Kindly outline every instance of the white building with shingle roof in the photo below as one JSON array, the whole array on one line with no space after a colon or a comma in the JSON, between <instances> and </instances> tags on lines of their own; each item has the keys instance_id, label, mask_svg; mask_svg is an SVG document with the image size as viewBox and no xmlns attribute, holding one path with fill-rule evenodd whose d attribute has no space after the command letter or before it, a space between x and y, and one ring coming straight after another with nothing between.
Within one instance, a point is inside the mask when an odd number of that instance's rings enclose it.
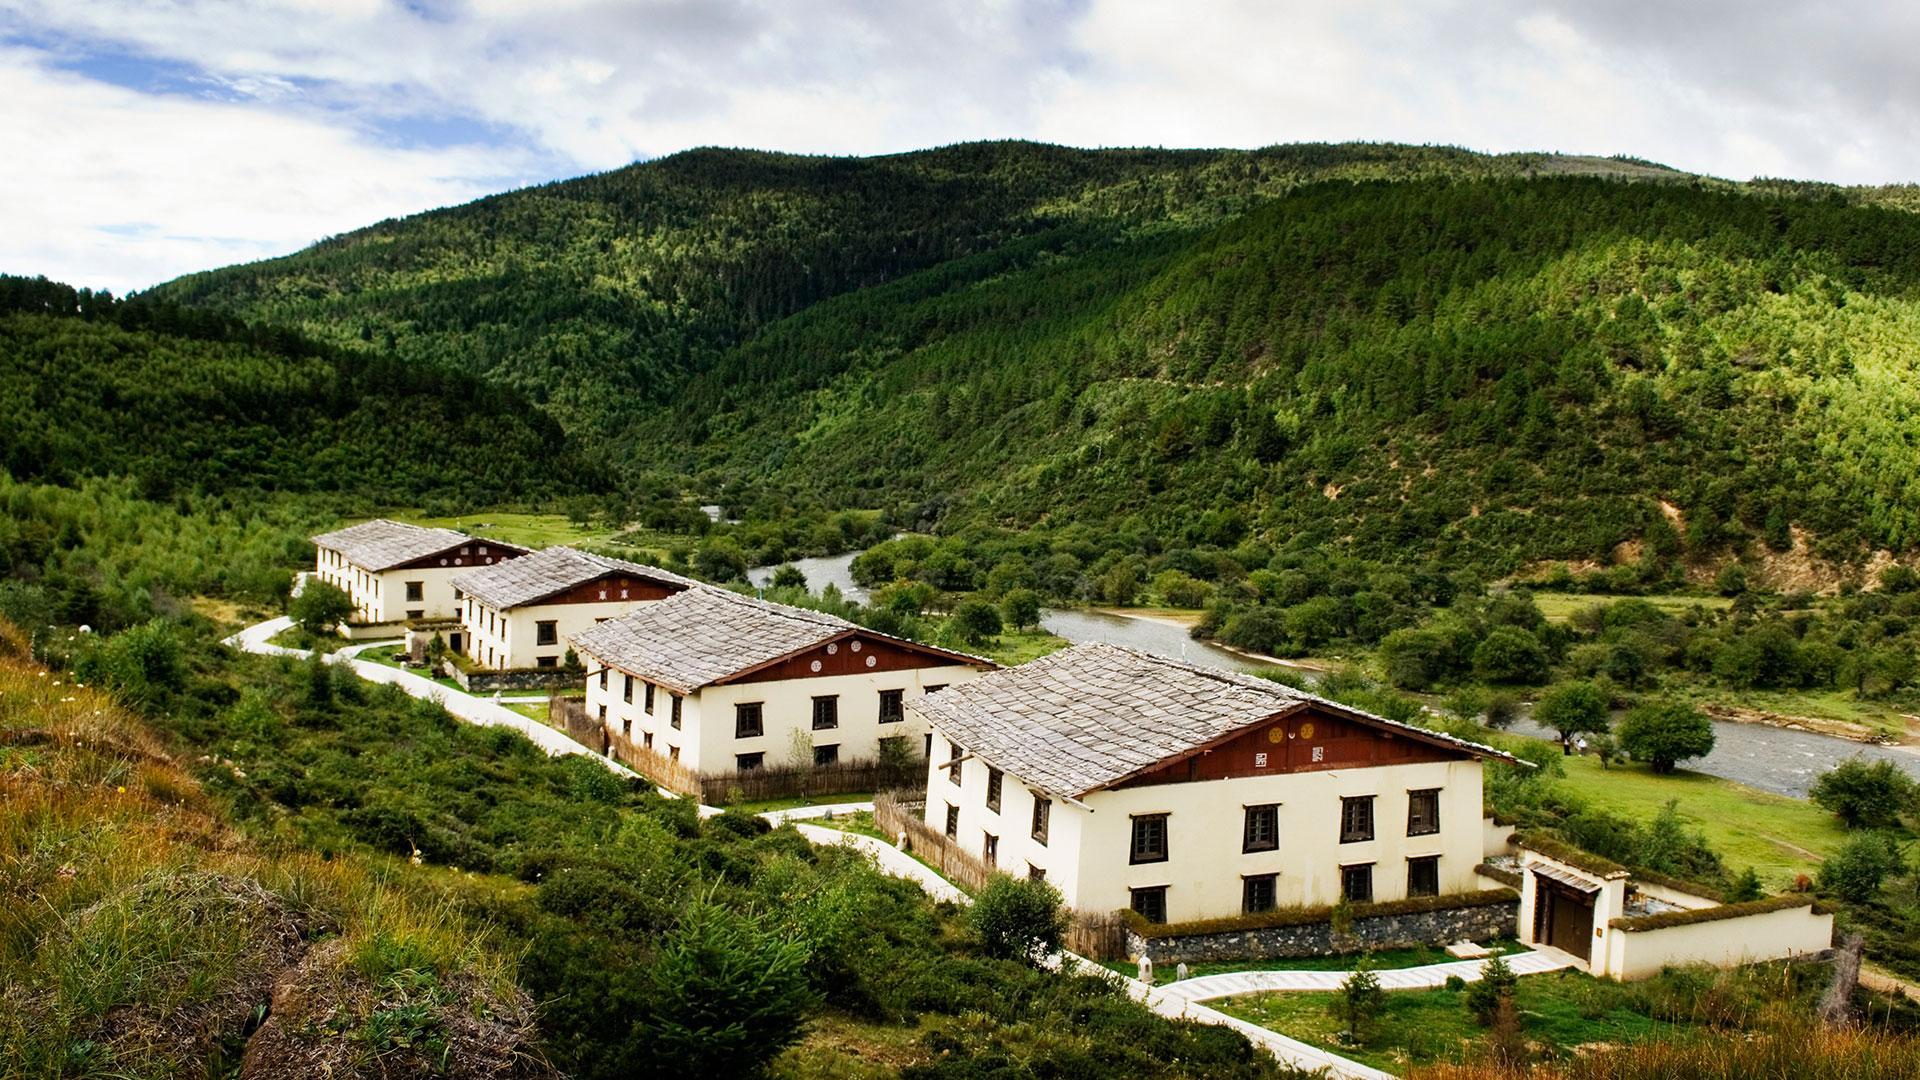
<instances>
[{"instance_id":1,"label":"white building with shingle roof","mask_svg":"<svg viewBox=\"0 0 1920 1080\"><path fill-rule=\"evenodd\" d=\"M453 530L425 527L384 519L378 519L312 537L317 550L315 578L342 588L354 602L357 612L346 629L350 635L363 636L373 627L394 627L403 622L454 618L457 608L454 577L526 555L528 549L491 540L478 539Z\"/></svg>"},{"instance_id":2,"label":"white building with shingle roof","mask_svg":"<svg viewBox=\"0 0 1920 1080\"><path fill-rule=\"evenodd\" d=\"M613 737L709 776L776 766L818 765L877 760L883 740L900 739L899 749L916 757L926 752L926 725L907 710L907 704L943 687L964 683L993 667L991 661L882 634L831 615L706 587L689 590L580 632L573 643L587 669L587 707Z\"/></svg>"},{"instance_id":3,"label":"white building with shingle roof","mask_svg":"<svg viewBox=\"0 0 1920 1080\"><path fill-rule=\"evenodd\" d=\"M1131 908L1153 921L1187 921L1257 913L1279 907L1375 901L1475 891L1484 885L1474 868L1483 860L1482 761L1509 757L1500 751L1355 710L1266 679L1184 663L1112 644L1081 644L913 702L909 707L933 728L924 819L971 854L1010 873L1046 878L1077 911L1102 912Z\"/></svg>"},{"instance_id":4,"label":"white building with shingle roof","mask_svg":"<svg viewBox=\"0 0 1920 1080\"><path fill-rule=\"evenodd\" d=\"M451 582L461 595L459 614L465 639L465 655L479 668L498 671L562 667L571 638L595 624L634 610L638 606L704 586L694 580L659 568L566 547L553 547L459 576Z\"/></svg>"}]
</instances>

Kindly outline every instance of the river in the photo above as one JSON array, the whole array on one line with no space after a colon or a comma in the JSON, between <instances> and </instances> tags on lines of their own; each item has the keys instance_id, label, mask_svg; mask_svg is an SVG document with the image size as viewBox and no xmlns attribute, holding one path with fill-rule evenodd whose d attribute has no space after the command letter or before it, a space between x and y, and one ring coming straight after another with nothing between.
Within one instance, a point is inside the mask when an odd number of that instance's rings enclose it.
<instances>
[{"instance_id":1,"label":"river","mask_svg":"<svg viewBox=\"0 0 1920 1080\"><path fill-rule=\"evenodd\" d=\"M1920 779L1920 754L1908 748L1862 744L1830 736L1763 725L1714 720L1715 748L1708 757L1687 763L1688 768L1784 795L1805 797L1814 778L1834 764L1856 754L1872 760L1889 760ZM1189 637L1184 628L1167 622L1078 610L1046 609L1040 623L1045 630L1074 643L1101 641L1231 670L1257 670L1267 664ZM866 603L869 593L852 579L850 565L857 552L838 556L793 560L815 592L831 582L848 598ZM1523 719L1511 729L1520 734L1558 740L1554 733ZM774 567L749 570L749 579L758 586L769 583Z\"/></svg>"}]
</instances>

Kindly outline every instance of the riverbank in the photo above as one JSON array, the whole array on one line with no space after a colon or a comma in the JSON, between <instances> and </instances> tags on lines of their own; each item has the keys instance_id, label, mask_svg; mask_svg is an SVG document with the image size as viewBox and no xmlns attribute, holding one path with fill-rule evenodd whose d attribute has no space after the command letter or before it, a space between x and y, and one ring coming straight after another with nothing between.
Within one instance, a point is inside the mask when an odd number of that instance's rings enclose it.
<instances>
[{"instance_id":1,"label":"riverbank","mask_svg":"<svg viewBox=\"0 0 1920 1080\"><path fill-rule=\"evenodd\" d=\"M1178 628L1189 634L1204 616L1204 612L1196 609L1158 608L1128 608L1092 606L1084 610L1100 615L1155 623ZM1314 673L1322 673L1337 669L1341 664L1336 660L1320 658L1287 659L1214 641L1206 641L1206 645L1259 663Z\"/></svg>"}]
</instances>

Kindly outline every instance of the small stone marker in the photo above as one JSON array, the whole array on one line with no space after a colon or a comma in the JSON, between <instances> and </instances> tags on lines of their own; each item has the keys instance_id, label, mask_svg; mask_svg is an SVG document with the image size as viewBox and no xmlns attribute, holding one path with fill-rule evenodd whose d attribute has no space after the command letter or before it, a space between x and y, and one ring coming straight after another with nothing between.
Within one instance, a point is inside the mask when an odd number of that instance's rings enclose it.
<instances>
[{"instance_id":1,"label":"small stone marker","mask_svg":"<svg viewBox=\"0 0 1920 1080\"><path fill-rule=\"evenodd\" d=\"M905 829L899 831L896 843L896 850L906 850L908 842L908 835Z\"/></svg>"},{"instance_id":2,"label":"small stone marker","mask_svg":"<svg viewBox=\"0 0 1920 1080\"><path fill-rule=\"evenodd\" d=\"M1153 963L1148 955L1143 954L1139 957L1137 969L1137 979L1142 983L1150 986L1154 984Z\"/></svg>"},{"instance_id":3,"label":"small stone marker","mask_svg":"<svg viewBox=\"0 0 1920 1080\"><path fill-rule=\"evenodd\" d=\"M1445 950L1448 954L1463 959L1478 959L1492 956L1492 950L1471 941L1460 941L1447 946Z\"/></svg>"},{"instance_id":4,"label":"small stone marker","mask_svg":"<svg viewBox=\"0 0 1920 1080\"><path fill-rule=\"evenodd\" d=\"M1185 981L1188 977L1188 968L1186 962L1181 962L1176 966L1175 981Z\"/></svg>"}]
</instances>

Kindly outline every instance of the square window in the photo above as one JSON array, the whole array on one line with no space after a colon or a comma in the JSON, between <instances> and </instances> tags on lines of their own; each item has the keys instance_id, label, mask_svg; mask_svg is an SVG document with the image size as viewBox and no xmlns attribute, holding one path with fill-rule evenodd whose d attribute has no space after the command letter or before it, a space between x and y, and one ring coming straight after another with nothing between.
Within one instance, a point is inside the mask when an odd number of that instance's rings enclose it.
<instances>
[{"instance_id":1,"label":"square window","mask_svg":"<svg viewBox=\"0 0 1920 1080\"><path fill-rule=\"evenodd\" d=\"M949 838L957 838L959 823L959 807L950 804L946 809L945 820L945 835Z\"/></svg>"},{"instance_id":2,"label":"square window","mask_svg":"<svg viewBox=\"0 0 1920 1080\"><path fill-rule=\"evenodd\" d=\"M407 581L405 585L405 600L409 602L419 602L423 600L423 582L417 581Z\"/></svg>"},{"instance_id":3,"label":"square window","mask_svg":"<svg viewBox=\"0 0 1920 1080\"><path fill-rule=\"evenodd\" d=\"M814 766L824 766L837 764L839 760L839 747L836 743L826 745L816 745L813 749Z\"/></svg>"},{"instance_id":4,"label":"square window","mask_svg":"<svg viewBox=\"0 0 1920 1080\"><path fill-rule=\"evenodd\" d=\"M1243 836L1243 851L1247 853L1278 850L1277 804L1246 806Z\"/></svg>"},{"instance_id":5,"label":"square window","mask_svg":"<svg viewBox=\"0 0 1920 1080\"><path fill-rule=\"evenodd\" d=\"M1341 897L1351 903L1368 903L1373 901L1373 864L1367 863L1341 866Z\"/></svg>"},{"instance_id":6,"label":"square window","mask_svg":"<svg viewBox=\"0 0 1920 1080\"><path fill-rule=\"evenodd\" d=\"M1164 923L1166 919L1166 886L1130 889L1130 903L1131 909L1153 923Z\"/></svg>"},{"instance_id":7,"label":"square window","mask_svg":"<svg viewBox=\"0 0 1920 1080\"><path fill-rule=\"evenodd\" d=\"M904 721L903 690L894 689L879 691L879 722L884 724Z\"/></svg>"},{"instance_id":8,"label":"square window","mask_svg":"<svg viewBox=\"0 0 1920 1080\"><path fill-rule=\"evenodd\" d=\"M1440 830L1439 815L1439 789L1424 789L1409 791L1407 835L1412 836L1437 834Z\"/></svg>"},{"instance_id":9,"label":"square window","mask_svg":"<svg viewBox=\"0 0 1920 1080\"><path fill-rule=\"evenodd\" d=\"M1438 856L1411 857L1407 861L1408 878L1407 883L1407 897L1430 897L1439 895Z\"/></svg>"},{"instance_id":10,"label":"square window","mask_svg":"<svg viewBox=\"0 0 1920 1080\"><path fill-rule=\"evenodd\" d=\"M1369 796L1342 798L1342 807L1340 843L1371 841L1374 837L1373 814L1374 796Z\"/></svg>"},{"instance_id":11,"label":"square window","mask_svg":"<svg viewBox=\"0 0 1920 1080\"><path fill-rule=\"evenodd\" d=\"M1031 835L1034 840L1044 845L1047 841L1050 819L1050 800L1035 795L1033 806Z\"/></svg>"},{"instance_id":12,"label":"square window","mask_svg":"<svg viewBox=\"0 0 1920 1080\"><path fill-rule=\"evenodd\" d=\"M536 622L536 645L553 645L558 643L557 632L557 620L542 620Z\"/></svg>"},{"instance_id":13,"label":"square window","mask_svg":"<svg viewBox=\"0 0 1920 1080\"><path fill-rule=\"evenodd\" d=\"M820 696L812 698L812 729L817 731L836 729L838 725L838 696Z\"/></svg>"},{"instance_id":14,"label":"square window","mask_svg":"<svg viewBox=\"0 0 1920 1080\"><path fill-rule=\"evenodd\" d=\"M1162 862L1168 859L1168 814L1152 814L1132 817L1130 853L1130 863L1135 864Z\"/></svg>"},{"instance_id":15,"label":"square window","mask_svg":"<svg viewBox=\"0 0 1920 1080\"><path fill-rule=\"evenodd\" d=\"M683 697L674 693L671 697L670 714L670 726L677 731L682 728L682 713Z\"/></svg>"},{"instance_id":16,"label":"square window","mask_svg":"<svg viewBox=\"0 0 1920 1080\"><path fill-rule=\"evenodd\" d=\"M997 813L1001 807L1003 783L1003 774L1001 770L990 767L988 771L986 799L986 805L988 809Z\"/></svg>"},{"instance_id":17,"label":"square window","mask_svg":"<svg viewBox=\"0 0 1920 1080\"><path fill-rule=\"evenodd\" d=\"M1265 874L1243 877L1243 914L1255 914L1273 910L1276 905L1276 874Z\"/></svg>"},{"instance_id":18,"label":"square window","mask_svg":"<svg viewBox=\"0 0 1920 1080\"><path fill-rule=\"evenodd\" d=\"M998 837L992 834L983 834L982 858L986 865L991 868L997 866Z\"/></svg>"},{"instance_id":19,"label":"square window","mask_svg":"<svg viewBox=\"0 0 1920 1080\"><path fill-rule=\"evenodd\" d=\"M736 771L743 772L750 771L761 768L764 762L764 752L755 752L736 755Z\"/></svg>"},{"instance_id":20,"label":"square window","mask_svg":"<svg viewBox=\"0 0 1920 1080\"><path fill-rule=\"evenodd\" d=\"M634 678L630 675L623 675L623 692L622 696L623 702L630 704L633 700L633 696Z\"/></svg>"},{"instance_id":21,"label":"square window","mask_svg":"<svg viewBox=\"0 0 1920 1080\"><path fill-rule=\"evenodd\" d=\"M763 703L736 703L736 738L749 738L763 735Z\"/></svg>"}]
</instances>

